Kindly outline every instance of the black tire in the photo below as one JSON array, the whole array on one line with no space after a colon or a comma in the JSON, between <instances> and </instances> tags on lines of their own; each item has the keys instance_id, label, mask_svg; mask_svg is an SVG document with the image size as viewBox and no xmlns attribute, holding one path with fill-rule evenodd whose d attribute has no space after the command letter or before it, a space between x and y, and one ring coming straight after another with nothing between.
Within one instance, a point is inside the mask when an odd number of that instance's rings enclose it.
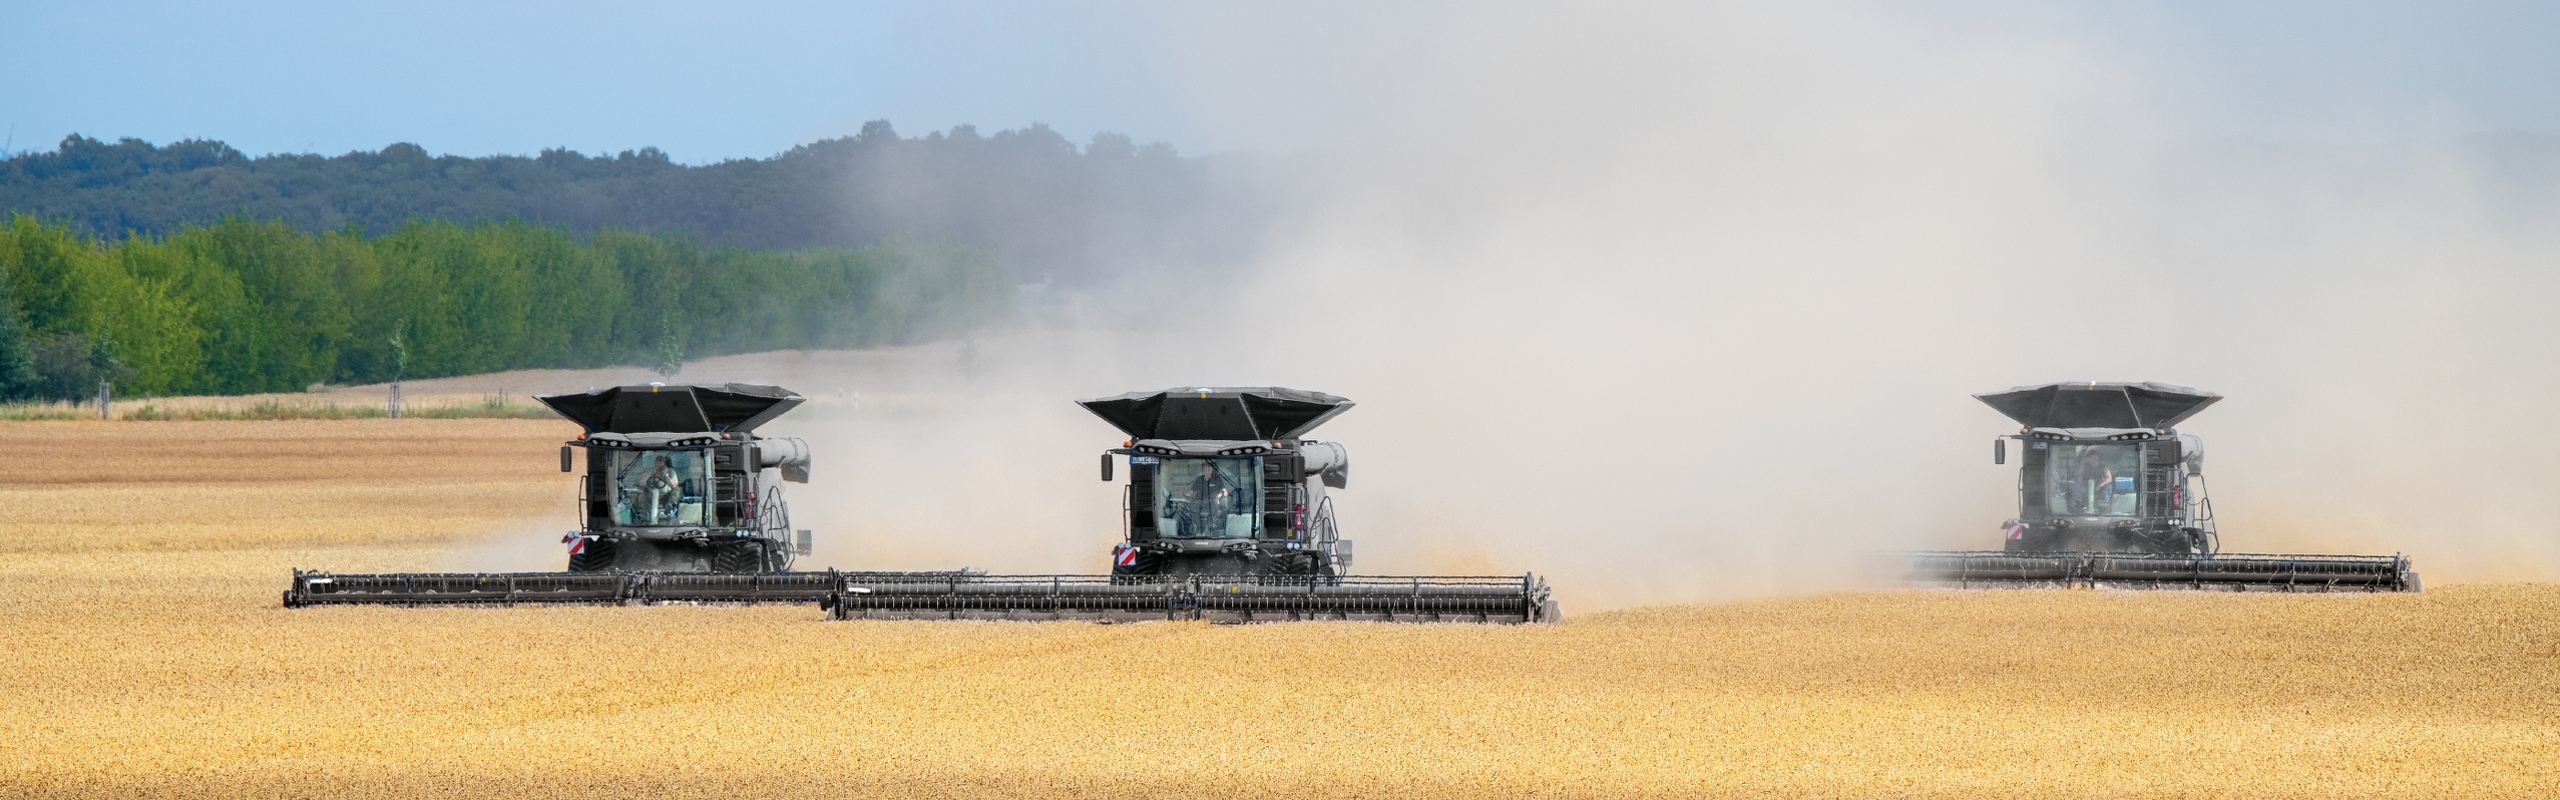
<instances>
[{"instance_id":1,"label":"black tire","mask_svg":"<svg viewBox=\"0 0 2560 800\"><path fill-rule=\"evenodd\" d=\"M729 542L716 547L712 561L712 571L716 573L751 573L767 571L763 542Z\"/></svg>"},{"instance_id":2,"label":"black tire","mask_svg":"<svg viewBox=\"0 0 2560 800\"><path fill-rule=\"evenodd\" d=\"M1320 554L1301 552L1274 554L1265 558L1265 574L1278 577L1303 578L1319 575Z\"/></svg>"},{"instance_id":3,"label":"black tire","mask_svg":"<svg viewBox=\"0 0 2560 800\"><path fill-rule=\"evenodd\" d=\"M792 543L792 530L783 529L770 532L778 535L774 538L765 539L761 544L765 553L764 570L771 572L786 572L794 569L798 555Z\"/></svg>"},{"instance_id":4,"label":"black tire","mask_svg":"<svg viewBox=\"0 0 2560 800\"><path fill-rule=\"evenodd\" d=\"M568 572L589 572L609 570L613 567L616 559L615 543L610 540L599 538L588 540L582 551L571 555L569 559Z\"/></svg>"}]
</instances>

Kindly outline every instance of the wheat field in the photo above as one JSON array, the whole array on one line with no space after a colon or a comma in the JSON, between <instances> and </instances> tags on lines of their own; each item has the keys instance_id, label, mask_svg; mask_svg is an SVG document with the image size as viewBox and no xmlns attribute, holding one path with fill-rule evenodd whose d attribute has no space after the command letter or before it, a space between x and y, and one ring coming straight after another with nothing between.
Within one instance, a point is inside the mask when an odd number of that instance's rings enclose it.
<instances>
[{"instance_id":1,"label":"wheat field","mask_svg":"<svg viewBox=\"0 0 2560 800\"><path fill-rule=\"evenodd\" d=\"M524 419L17 424L0 428L0 642L0 797L2530 797L2560 794L2560 586L2465 584L2414 596L2250 596L2073 592L1880 592L1615 611L1537 627L872 622L824 623L815 608L281 609L288 568L439 569L461 548L562 515L567 489L552 455L567 426Z\"/></svg>"}]
</instances>

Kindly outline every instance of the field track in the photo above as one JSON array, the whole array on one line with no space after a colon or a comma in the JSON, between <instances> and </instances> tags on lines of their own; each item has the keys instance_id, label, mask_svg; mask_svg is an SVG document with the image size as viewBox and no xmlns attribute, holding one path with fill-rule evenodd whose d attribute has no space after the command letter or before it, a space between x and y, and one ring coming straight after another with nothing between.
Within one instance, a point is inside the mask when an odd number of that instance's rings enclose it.
<instances>
[{"instance_id":1,"label":"field track","mask_svg":"<svg viewBox=\"0 0 2560 800\"><path fill-rule=\"evenodd\" d=\"M0 423L0 694L0 796L11 797L2102 797L2531 797L2560 795L2560 585L2453 585L2412 596L1882 592L1617 611L1550 626L822 623L815 608L280 609L289 567L436 569L489 535L533 536L565 512L566 481L551 468L564 423L514 420L371 420L338 422Z\"/></svg>"}]
</instances>

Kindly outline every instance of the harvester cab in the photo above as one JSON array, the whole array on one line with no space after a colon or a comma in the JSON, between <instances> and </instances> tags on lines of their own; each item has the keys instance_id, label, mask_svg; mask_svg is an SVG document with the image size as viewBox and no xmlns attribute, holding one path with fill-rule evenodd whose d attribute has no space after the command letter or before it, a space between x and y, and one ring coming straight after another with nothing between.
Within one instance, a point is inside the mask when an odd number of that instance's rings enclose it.
<instances>
[{"instance_id":1,"label":"harvester cab","mask_svg":"<svg viewBox=\"0 0 2560 800\"><path fill-rule=\"evenodd\" d=\"M1994 462L2005 463L2009 441L2019 442L2019 514L2005 525L2005 549L2014 552L2098 552L2164 554L2212 554L2220 545L2202 480L2202 444L2197 436L2178 433L2173 427L2221 399L2219 395L2159 383L2059 383L1975 396L2021 425L2019 432L1994 441Z\"/></svg>"},{"instance_id":2,"label":"harvester cab","mask_svg":"<svg viewBox=\"0 0 2560 800\"><path fill-rule=\"evenodd\" d=\"M580 494L581 528L567 536L570 572L619 571L748 573L785 571L810 546L809 531L792 529L781 482L807 482L810 456L807 445L799 439L759 437L753 430L803 402L803 398L779 387L732 383L714 386L650 385L620 387L536 398L585 430L561 449L562 472L574 471L574 450L587 451Z\"/></svg>"},{"instance_id":3,"label":"harvester cab","mask_svg":"<svg viewBox=\"0 0 2560 800\"><path fill-rule=\"evenodd\" d=\"M1354 406L1350 400L1326 394L1276 387L1175 388L1085 400L1078 403L1131 437L1128 442L1101 455L1101 479L1113 481L1115 455L1128 461L1128 481L1124 491L1124 540L1113 548L1113 576L1260 575L1330 578L1346 572L1352 559L1351 541L1340 538L1327 489L1347 487L1348 453L1340 444L1305 439L1307 432Z\"/></svg>"}]
</instances>

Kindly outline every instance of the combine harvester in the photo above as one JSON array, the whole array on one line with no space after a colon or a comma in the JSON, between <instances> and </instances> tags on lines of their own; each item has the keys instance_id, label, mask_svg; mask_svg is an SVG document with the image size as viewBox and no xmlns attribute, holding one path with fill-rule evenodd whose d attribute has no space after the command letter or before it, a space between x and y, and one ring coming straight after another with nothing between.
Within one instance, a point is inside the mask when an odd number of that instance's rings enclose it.
<instances>
[{"instance_id":1,"label":"combine harvester","mask_svg":"<svg viewBox=\"0 0 2560 800\"><path fill-rule=\"evenodd\" d=\"M1346 488L1349 463L1343 446L1304 438L1308 432L1354 405L1342 397L1275 387L1169 389L1079 401L1081 405L1131 437L1100 457L1101 480L1113 481L1115 457L1126 457L1129 475L1123 500L1125 537L1114 549L1110 575L869 575L852 577L824 603L832 619L1081 619L1103 621L1194 619L1228 622L1311 620L1506 623L1554 622L1562 616L1545 583L1533 574L1490 576L1351 576L1352 543L1340 537L1326 489Z\"/></svg>"},{"instance_id":2,"label":"combine harvester","mask_svg":"<svg viewBox=\"0 0 2560 800\"><path fill-rule=\"evenodd\" d=\"M2003 525L2008 537L2003 551L1912 553L1907 574L1916 584L1962 588L2043 587L2318 592L2349 591L2421 591L2420 579L2403 556L2223 554L2203 476L2201 439L2173 428L2220 399L2219 395L2158 383L2061 383L1975 396L2023 426L2019 433L1995 439L1994 463L2005 464L2009 441L2020 441L2019 515Z\"/></svg>"},{"instance_id":3,"label":"combine harvester","mask_svg":"<svg viewBox=\"0 0 2560 800\"><path fill-rule=\"evenodd\" d=\"M757 437L752 431L803 401L780 387L729 384L721 386L636 386L537 398L586 430L561 449L562 471L574 471L576 449L588 452L580 496L582 527L564 538L570 552L566 572L341 574L297 571L282 600L287 607L346 604L445 605L712 603L817 603L834 619L1199 620L1249 622L1319 619L1507 623L1556 621L1562 612L1536 576L1355 577L1347 575L1351 544L1339 538L1326 489L1346 486L1348 459L1341 445L1302 439L1304 433L1352 406L1341 397L1276 388L1171 390L1083 402L1134 438L1102 456L1103 479L1111 480L1114 454L1128 457L1127 540L1117 547L1110 575L988 575L970 570L935 572L789 572L794 556L809 553L810 533L791 528L780 482L807 482L810 450L798 439Z\"/></svg>"},{"instance_id":4,"label":"combine harvester","mask_svg":"<svg viewBox=\"0 0 2560 800\"><path fill-rule=\"evenodd\" d=\"M585 474L580 486L581 529L563 537L569 553L566 572L338 574L297 570L283 603L288 607L341 604L453 605L458 604L711 602L716 603L815 602L840 588L841 572L788 572L795 556L810 551L810 531L791 528L781 482L808 482L810 451L801 439L757 437L754 430L803 402L803 398L780 387L731 383L717 386L630 386L536 398L585 431L560 449L562 472L575 470L575 450L586 450Z\"/></svg>"}]
</instances>

